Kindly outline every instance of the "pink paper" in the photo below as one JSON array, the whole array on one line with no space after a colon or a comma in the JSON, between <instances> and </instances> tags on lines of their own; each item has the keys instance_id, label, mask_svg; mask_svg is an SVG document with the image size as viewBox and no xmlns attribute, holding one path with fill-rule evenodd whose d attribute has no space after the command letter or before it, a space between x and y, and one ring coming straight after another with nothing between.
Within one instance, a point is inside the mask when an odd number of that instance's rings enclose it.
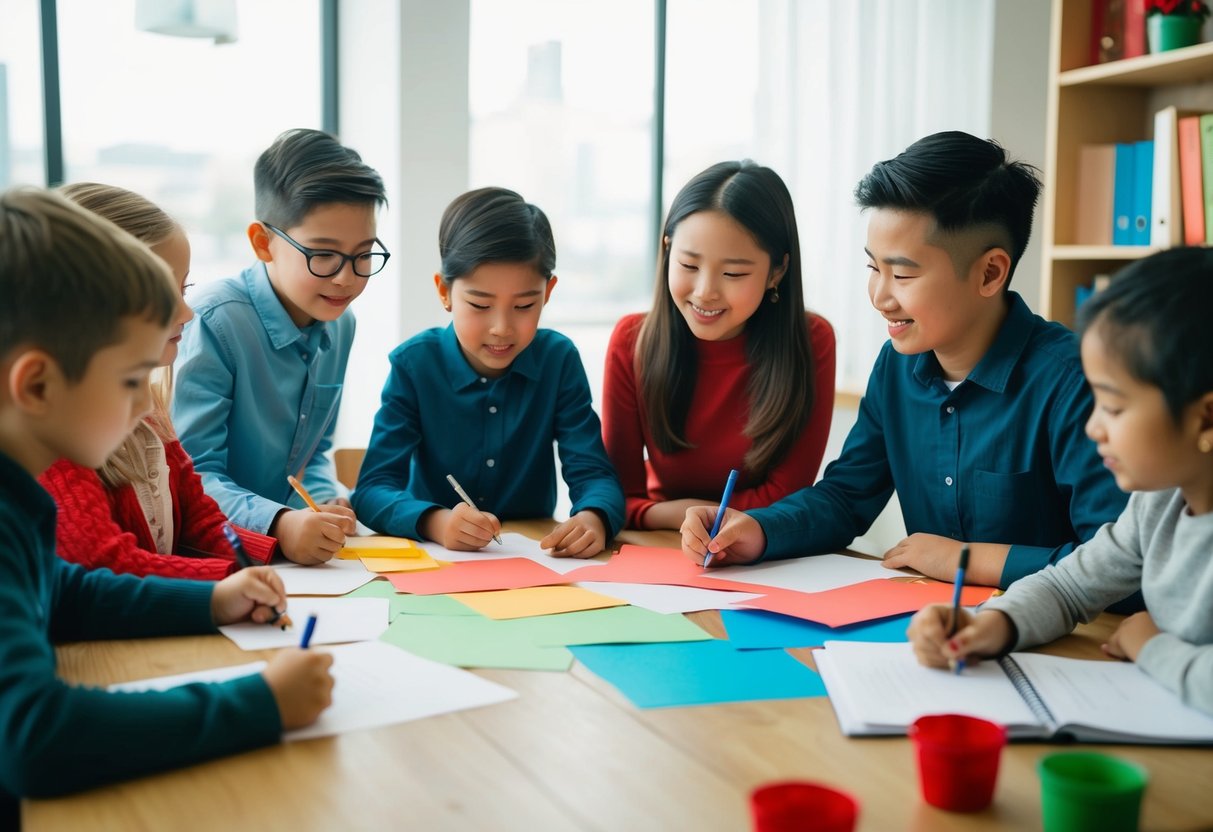
<instances>
[{"instance_id":1,"label":"pink paper","mask_svg":"<svg viewBox=\"0 0 1213 832\"><path fill-rule=\"evenodd\" d=\"M461 562L426 572L390 573L386 577L398 591L419 595L430 595L460 592L485 591L566 584L573 583L572 574L562 575L526 558L504 558L506 559Z\"/></svg>"},{"instance_id":2,"label":"pink paper","mask_svg":"<svg viewBox=\"0 0 1213 832\"><path fill-rule=\"evenodd\" d=\"M767 610L836 627L917 611L928 604L951 602L954 585L935 581L915 582L876 579L823 592L805 593L786 591L774 593L768 592L765 597L741 603L737 607ZM966 606L973 606L987 600L995 590L989 587L967 586L961 592L961 603Z\"/></svg>"}]
</instances>

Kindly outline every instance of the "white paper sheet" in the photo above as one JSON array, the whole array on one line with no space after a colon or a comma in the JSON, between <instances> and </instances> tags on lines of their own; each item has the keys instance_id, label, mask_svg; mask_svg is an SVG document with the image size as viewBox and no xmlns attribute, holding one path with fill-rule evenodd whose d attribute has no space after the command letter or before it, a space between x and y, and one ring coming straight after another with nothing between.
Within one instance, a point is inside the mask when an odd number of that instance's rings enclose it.
<instances>
[{"instance_id":1,"label":"white paper sheet","mask_svg":"<svg viewBox=\"0 0 1213 832\"><path fill-rule=\"evenodd\" d=\"M606 561L572 558L558 558L551 556L547 550L542 549L537 541L519 533L502 533L502 546L491 541L483 550L473 551L458 551L449 549L430 541L420 541L420 545L436 560L459 562L489 560L511 558L526 558L542 565L562 575L584 566L605 565Z\"/></svg>"},{"instance_id":2,"label":"white paper sheet","mask_svg":"<svg viewBox=\"0 0 1213 832\"><path fill-rule=\"evenodd\" d=\"M752 566L733 566L705 571L703 578L729 580L806 592L824 591L873 579L903 578L905 573L885 568L880 561L835 554L825 554L763 563Z\"/></svg>"},{"instance_id":3,"label":"white paper sheet","mask_svg":"<svg viewBox=\"0 0 1213 832\"><path fill-rule=\"evenodd\" d=\"M298 646L308 617L314 613L318 618L310 642L314 645L376 640L387 628L389 623L389 601L385 598L321 598L295 597L289 601L287 611L294 624L292 630L284 631L275 626L250 622L221 626L220 631L243 650L255 650L294 646Z\"/></svg>"},{"instance_id":4,"label":"white paper sheet","mask_svg":"<svg viewBox=\"0 0 1213 832\"><path fill-rule=\"evenodd\" d=\"M624 600L630 604L664 614L682 613L702 610L731 608L732 604L760 597L759 594L666 585L610 582L581 582L575 584L600 594Z\"/></svg>"},{"instance_id":5,"label":"white paper sheet","mask_svg":"<svg viewBox=\"0 0 1213 832\"><path fill-rule=\"evenodd\" d=\"M313 725L286 733L283 738L289 741L328 736L387 725L506 701L518 697L514 691L463 670L422 658L381 641L372 641L327 648L334 658L332 670L335 681L332 704ZM166 689L193 682L219 682L262 671L265 661L249 664L156 678L110 686L109 690L130 692Z\"/></svg>"},{"instance_id":6,"label":"white paper sheet","mask_svg":"<svg viewBox=\"0 0 1213 832\"><path fill-rule=\"evenodd\" d=\"M274 565L285 585L287 595L343 595L376 578L376 574L367 570L359 560L346 560L334 559L325 563L312 566L293 564Z\"/></svg>"}]
</instances>

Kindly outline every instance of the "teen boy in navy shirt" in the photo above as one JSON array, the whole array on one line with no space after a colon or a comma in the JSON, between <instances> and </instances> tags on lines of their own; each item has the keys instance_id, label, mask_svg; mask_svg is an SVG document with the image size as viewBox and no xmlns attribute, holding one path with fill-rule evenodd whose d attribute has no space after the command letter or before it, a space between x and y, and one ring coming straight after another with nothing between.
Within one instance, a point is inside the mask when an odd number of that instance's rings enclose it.
<instances>
[{"instance_id":1,"label":"teen boy in navy shirt","mask_svg":"<svg viewBox=\"0 0 1213 832\"><path fill-rule=\"evenodd\" d=\"M1008 284L1028 242L1039 182L1030 165L1008 161L1000 145L959 132L945 132L922 138L894 159L876 164L855 189L858 205L870 211L867 251L871 303L888 322L889 337L874 366L857 420L838 459L828 467L821 481L766 508L744 513L729 510L717 537L708 544L716 507L692 508L682 527L683 551L700 562L710 550L716 565L816 554L840 549L867 530L896 489L909 536L884 554L888 568L909 567L940 580L953 580L963 542L972 548L966 582L1003 587L1064 557L1120 513L1126 500L1083 432L1093 402L1082 372L1075 335L1061 325L1035 316Z\"/></svg>"}]
</instances>

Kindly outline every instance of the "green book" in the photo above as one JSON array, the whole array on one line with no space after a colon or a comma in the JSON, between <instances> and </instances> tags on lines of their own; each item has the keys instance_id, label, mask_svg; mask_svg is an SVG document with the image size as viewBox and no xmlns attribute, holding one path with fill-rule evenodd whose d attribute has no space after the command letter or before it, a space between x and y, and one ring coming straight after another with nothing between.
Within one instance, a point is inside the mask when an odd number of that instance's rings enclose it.
<instances>
[{"instance_id":1,"label":"green book","mask_svg":"<svg viewBox=\"0 0 1213 832\"><path fill-rule=\"evenodd\" d=\"M1203 193L1205 212L1205 240L1213 243L1213 112L1200 116L1200 137L1203 179Z\"/></svg>"}]
</instances>

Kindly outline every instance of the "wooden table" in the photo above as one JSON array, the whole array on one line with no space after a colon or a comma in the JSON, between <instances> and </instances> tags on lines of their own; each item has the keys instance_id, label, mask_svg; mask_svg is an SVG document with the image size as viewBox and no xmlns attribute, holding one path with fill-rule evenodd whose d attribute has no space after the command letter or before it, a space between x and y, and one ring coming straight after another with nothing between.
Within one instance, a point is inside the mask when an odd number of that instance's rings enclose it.
<instances>
[{"instance_id":1,"label":"wooden table","mask_svg":"<svg viewBox=\"0 0 1213 832\"><path fill-rule=\"evenodd\" d=\"M26 832L53 830L233 829L274 830L399 829L452 830L742 830L748 828L748 792L758 784L788 778L819 780L849 791L861 801L860 830L1029 830L1041 827L1036 761L1057 745L1016 743L1005 750L994 805L983 813L962 816L933 809L920 800L911 748L904 738L847 739L841 735L827 699L819 698L638 711L611 687L577 664L569 673L487 670L475 672L518 691L521 697L504 704L325 739L281 745L59 799L24 801L22 809ZM62 677L77 683L105 684L254 660L221 636L68 644L58 649ZM1213 754L1207 749L1104 745L1101 749L1141 764L1151 772L1141 820L1144 830L1213 829ZM1048 652L1092 658L1119 618L1107 615L1048 648ZM676 546L674 534L624 532L620 542ZM716 636L724 635L717 612L690 616ZM509 528L538 536L545 524L510 524ZM810 663L808 649L791 652Z\"/></svg>"}]
</instances>

